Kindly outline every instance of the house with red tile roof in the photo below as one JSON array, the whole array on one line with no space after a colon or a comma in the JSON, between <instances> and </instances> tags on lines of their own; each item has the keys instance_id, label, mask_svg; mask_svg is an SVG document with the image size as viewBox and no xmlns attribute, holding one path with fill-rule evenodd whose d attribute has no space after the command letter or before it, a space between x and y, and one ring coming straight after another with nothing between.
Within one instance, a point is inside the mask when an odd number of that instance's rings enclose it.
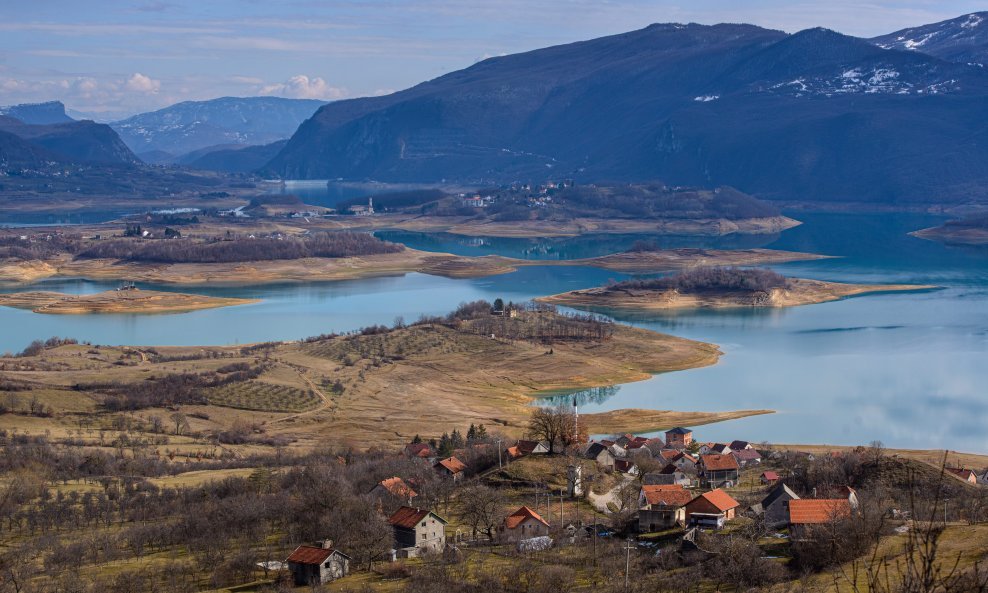
<instances>
[{"instance_id":1,"label":"house with red tile roof","mask_svg":"<svg viewBox=\"0 0 988 593\"><path fill-rule=\"evenodd\" d=\"M851 518L852 510L850 502L846 499L795 499L788 502L790 534L793 539L805 538L812 529Z\"/></svg>"},{"instance_id":2,"label":"house with red tile roof","mask_svg":"<svg viewBox=\"0 0 988 593\"><path fill-rule=\"evenodd\" d=\"M388 520L394 531L396 557L403 558L409 558L418 556L426 552L441 552L445 546L445 527L447 521L435 513L428 510L403 506L390 516Z\"/></svg>"},{"instance_id":3,"label":"house with red tile roof","mask_svg":"<svg viewBox=\"0 0 988 593\"><path fill-rule=\"evenodd\" d=\"M296 586L315 585L329 582L348 575L351 557L334 548L331 540L327 540L316 546L303 545L296 548L285 562Z\"/></svg>"},{"instance_id":4,"label":"house with red tile roof","mask_svg":"<svg viewBox=\"0 0 988 593\"><path fill-rule=\"evenodd\" d=\"M977 475L972 470L961 468L948 468L950 467L944 469L949 475L953 475L962 480L969 483L974 484L978 483Z\"/></svg>"},{"instance_id":5,"label":"house with red tile roof","mask_svg":"<svg viewBox=\"0 0 988 593\"><path fill-rule=\"evenodd\" d=\"M693 499L693 495L680 485L643 485L640 493L638 519L640 532L645 533L666 529L685 522L685 505Z\"/></svg>"},{"instance_id":6,"label":"house with red tile roof","mask_svg":"<svg viewBox=\"0 0 988 593\"><path fill-rule=\"evenodd\" d=\"M724 486L732 486L738 484L740 467L735 457L731 454L707 454L700 456L700 461L698 465L698 471L702 483L705 487L716 488Z\"/></svg>"},{"instance_id":7,"label":"house with red tile roof","mask_svg":"<svg viewBox=\"0 0 988 593\"><path fill-rule=\"evenodd\" d=\"M523 506L505 518L501 530L502 535L505 539L513 541L538 537L547 536L549 532L549 523L530 507Z\"/></svg>"},{"instance_id":8,"label":"house with red tile roof","mask_svg":"<svg viewBox=\"0 0 988 593\"><path fill-rule=\"evenodd\" d=\"M780 477L777 472L771 470L763 472L760 476L760 482L764 485L771 485L779 481Z\"/></svg>"},{"instance_id":9,"label":"house with red tile roof","mask_svg":"<svg viewBox=\"0 0 988 593\"><path fill-rule=\"evenodd\" d=\"M728 521L732 520L736 515L736 511L739 506L738 502L726 492L719 488L699 495L685 505L685 521L688 526L698 526L719 529Z\"/></svg>"},{"instance_id":10,"label":"house with red tile roof","mask_svg":"<svg viewBox=\"0 0 988 593\"><path fill-rule=\"evenodd\" d=\"M548 454L548 447L544 442L528 440L519 440L515 445L521 453L523 455L544 454Z\"/></svg>"},{"instance_id":11,"label":"house with red tile roof","mask_svg":"<svg viewBox=\"0 0 988 593\"><path fill-rule=\"evenodd\" d=\"M632 460L624 459L614 459L614 470L623 473L631 475L637 475L638 471L638 467Z\"/></svg>"},{"instance_id":12,"label":"house with red tile roof","mask_svg":"<svg viewBox=\"0 0 988 593\"><path fill-rule=\"evenodd\" d=\"M441 475L445 477L451 478L455 481L461 478L468 467L461 461L455 457L451 456L440 460L434 464L433 468Z\"/></svg>"},{"instance_id":13,"label":"house with red tile roof","mask_svg":"<svg viewBox=\"0 0 988 593\"><path fill-rule=\"evenodd\" d=\"M426 443L409 443L404 447L403 454L408 457L427 459L433 457L434 454L430 446Z\"/></svg>"},{"instance_id":14,"label":"house with red tile roof","mask_svg":"<svg viewBox=\"0 0 988 593\"><path fill-rule=\"evenodd\" d=\"M405 504L411 504L412 499L418 495L404 480L396 476L381 481L371 489L370 494L378 499L389 498L398 500Z\"/></svg>"},{"instance_id":15,"label":"house with red tile roof","mask_svg":"<svg viewBox=\"0 0 988 593\"><path fill-rule=\"evenodd\" d=\"M732 454L738 462L741 467L745 467L751 465L756 465L760 464L762 460L761 455L756 449L741 449L732 451Z\"/></svg>"}]
</instances>

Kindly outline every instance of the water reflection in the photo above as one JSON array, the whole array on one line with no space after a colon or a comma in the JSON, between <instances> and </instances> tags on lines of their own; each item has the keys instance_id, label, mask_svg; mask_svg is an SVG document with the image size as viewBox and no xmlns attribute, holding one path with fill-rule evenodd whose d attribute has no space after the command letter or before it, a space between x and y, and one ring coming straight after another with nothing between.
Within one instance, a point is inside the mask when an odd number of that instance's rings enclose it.
<instances>
[{"instance_id":1,"label":"water reflection","mask_svg":"<svg viewBox=\"0 0 988 593\"><path fill-rule=\"evenodd\" d=\"M540 406L546 407L569 406L576 404L577 406L584 407L590 404L602 404L612 397L617 394L620 388L619 386L605 386L580 390L570 391L541 396L537 399L535 403Z\"/></svg>"}]
</instances>

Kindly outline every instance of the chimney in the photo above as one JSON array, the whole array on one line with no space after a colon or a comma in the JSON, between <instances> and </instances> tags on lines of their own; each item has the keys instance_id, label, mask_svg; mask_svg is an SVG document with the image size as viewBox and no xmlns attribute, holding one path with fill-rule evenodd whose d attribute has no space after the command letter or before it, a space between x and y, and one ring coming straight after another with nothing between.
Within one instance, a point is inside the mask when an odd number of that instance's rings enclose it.
<instances>
[{"instance_id":1,"label":"chimney","mask_svg":"<svg viewBox=\"0 0 988 593\"><path fill-rule=\"evenodd\" d=\"M327 539L320 542L322 550L323 549L332 549L333 545L333 540L329 539Z\"/></svg>"},{"instance_id":2,"label":"chimney","mask_svg":"<svg viewBox=\"0 0 988 593\"><path fill-rule=\"evenodd\" d=\"M817 488L814 487L812 490L812 498L816 498L817 496Z\"/></svg>"}]
</instances>

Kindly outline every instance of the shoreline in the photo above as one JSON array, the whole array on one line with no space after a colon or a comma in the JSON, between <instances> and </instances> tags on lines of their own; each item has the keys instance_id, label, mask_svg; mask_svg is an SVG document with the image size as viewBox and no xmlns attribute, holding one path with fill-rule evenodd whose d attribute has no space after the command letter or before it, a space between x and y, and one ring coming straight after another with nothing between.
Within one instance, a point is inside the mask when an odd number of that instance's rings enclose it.
<instances>
[{"instance_id":1,"label":"shoreline","mask_svg":"<svg viewBox=\"0 0 988 593\"><path fill-rule=\"evenodd\" d=\"M522 267L547 266L586 266L632 273L652 273L669 272L696 266L748 266L823 259L829 256L807 253L761 249L732 250L684 249L617 253L593 258L570 260L524 260L495 255L467 256L417 250L406 247L402 252L339 258L312 258L222 263L146 263L104 259L80 260L64 254L45 260L0 262L0 282L27 284L51 278L80 278L92 280L121 280L180 285L219 285L245 283L257 284L285 282L332 281L399 275L415 272L451 278L476 278L511 273Z\"/></svg>"},{"instance_id":2,"label":"shoreline","mask_svg":"<svg viewBox=\"0 0 988 593\"><path fill-rule=\"evenodd\" d=\"M121 291L106 291L94 294L80 295L42 291L0 294L0 306L24 309L40 314L69 315L102 314L170 314L256 303L260 299L246 299L205 296L201 295L134 289Z\"/></svg>"},{"instance_id":3,"label":"shoreline","mask_svg":"<svg viewBox=\"0 0 988 593\"><path fill-rule=\"evenodd\" d=\"M780 308L825 303L868 294L912 292L935 290L940 287L929 285L900 285L852 284L793 278L787 287L755 292L726 291L691 294L674 290L614 289L603 287L579 290L536 298L538 302L575 307L611 309L633 311L652 311L694 309L767 308Z\"/></svg>"}]
</instances>

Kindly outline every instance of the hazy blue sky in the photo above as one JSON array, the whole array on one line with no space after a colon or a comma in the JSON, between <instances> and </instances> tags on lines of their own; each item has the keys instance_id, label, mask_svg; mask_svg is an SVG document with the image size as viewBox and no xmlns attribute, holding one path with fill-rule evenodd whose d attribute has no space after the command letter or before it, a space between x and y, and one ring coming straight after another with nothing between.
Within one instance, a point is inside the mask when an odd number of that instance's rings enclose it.
<instances>
[{"instance_id":1,"label":"hazy blue sky","mask_svg":"<svg viewBox=\"0 0 988 593\"><path fill-rule=\"evenodd\" d=\"M470 65L481 58L637 29L654 22L747 22L791 32L819 25L853 35L871 36L987 8L984 3L965 0L873 0L869 2L781 0L444 0L405 1L395 0L0 0L0 105L61 98L72 109L111 115L149 110L182 100L265 94L330 99L390 92Z\"/></svg>"}]
</instances>

